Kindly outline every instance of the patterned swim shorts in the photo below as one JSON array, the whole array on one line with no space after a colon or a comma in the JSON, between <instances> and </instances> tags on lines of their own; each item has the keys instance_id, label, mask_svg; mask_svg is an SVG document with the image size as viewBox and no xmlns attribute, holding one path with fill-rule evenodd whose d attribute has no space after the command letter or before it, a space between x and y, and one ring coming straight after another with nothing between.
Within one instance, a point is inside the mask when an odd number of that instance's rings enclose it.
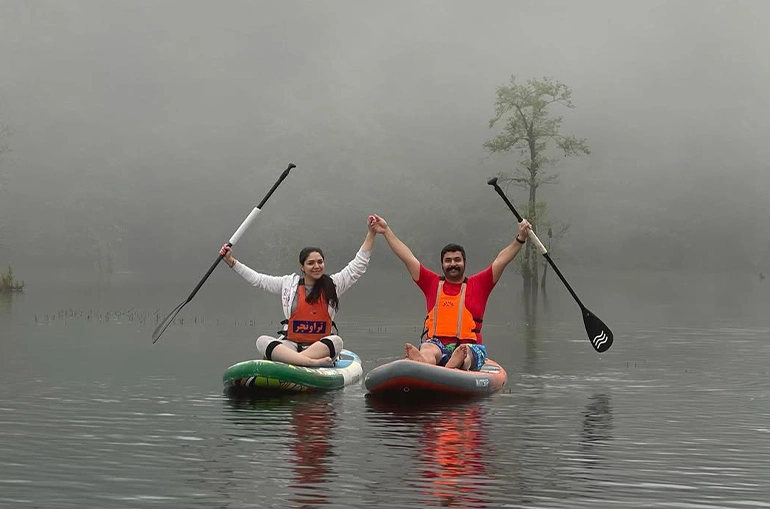
<instances>
[{"instance_id":1,"label":"patterned swim shorts","mask_svg":"<svg viewBox=\"0 0 770 509\"><path fill-rule=\"evenodd\" d=\"M487 355L486 347L484 345L476 344L467 344L473 354L474 360L469 370L472 371L479 371L486 361ZM447 363L457 345L453 344L446 345L437 339L431 339L424 342L436 345L441 351L442 357L438 365L443 366Z\"/></svg>"}]
</instances>

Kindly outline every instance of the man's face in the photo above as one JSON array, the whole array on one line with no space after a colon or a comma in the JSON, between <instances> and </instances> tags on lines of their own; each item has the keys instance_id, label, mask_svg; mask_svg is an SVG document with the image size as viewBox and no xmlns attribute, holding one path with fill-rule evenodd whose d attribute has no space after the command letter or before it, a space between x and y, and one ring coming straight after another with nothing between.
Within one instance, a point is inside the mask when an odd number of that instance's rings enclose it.
<instances>
[{"instance_id":1,"label":"man's face","mask_svg":"<svg viewBox=\"0 0 770 509\"><path fill-rule=\"evenodd\" d=\"M442 269L447 281L454 282L461 282L464 276L465 264L462 253L458 251L447 251L442 258Z\"/></svg>"}]
</instances>

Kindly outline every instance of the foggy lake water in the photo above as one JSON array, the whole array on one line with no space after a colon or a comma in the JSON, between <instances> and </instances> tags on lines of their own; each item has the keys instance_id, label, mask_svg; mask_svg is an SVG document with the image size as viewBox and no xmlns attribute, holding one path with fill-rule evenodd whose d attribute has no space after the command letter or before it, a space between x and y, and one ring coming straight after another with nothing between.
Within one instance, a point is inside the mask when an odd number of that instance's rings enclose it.
<instances>
[{"instance_id":1,"label":"foggy lake water","mask_svg":"<svg viewBox=\"0 0 770 509\"><path fill-rule=\"evenodd\" d=\"M590 273L569 267L563 269L583 301L614 330L615 345L600 356L588 344L577 307L563 287L553 282L536 324L527 324L519 310L518 276L506 274L492 295L484 328L490 355L507 369L510 381L503 392L477 401L419 406L375 403L359 385L325 394L242 400L222 393L221 376L226 366L254 356L253 340L260 332L274 330L278 303L221 267L154 346L150 343L157 308L162 317L189 293L198 274L189 285L158 288L138 279L109 285L29 286L25 292L0 301L0 507L462 507L770 507L770 468L767 307L770 288L751 274ZM414 339L423 314L420 290L402 274L370 270L342 301L339 324L347 346L363 358L365 372L402 354L405 339Z\"/></svg>"}]
</instances>

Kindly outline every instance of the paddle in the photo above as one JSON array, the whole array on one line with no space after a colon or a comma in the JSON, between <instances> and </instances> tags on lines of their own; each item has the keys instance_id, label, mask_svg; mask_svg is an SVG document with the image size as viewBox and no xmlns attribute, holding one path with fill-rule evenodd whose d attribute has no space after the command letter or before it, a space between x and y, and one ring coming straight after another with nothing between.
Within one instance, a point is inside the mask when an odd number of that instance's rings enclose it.
<instances>
[{"instance_id":1,"label":"paddle","mask_svg":"<svg viewBox=\"0 0 770 509\"><path fill-rule=\"evenodd\" d=\"M564 284L581 309L586 330L590 341L595 350L600 353L607 351L611 346L613 342L613 333L603 322L584 306L576 294L566 280L548 253L545 247L533 231L529 229L529 237L533 242L538 252L543 255L558 276ZM501 197L520 223L522 218L497 183L498 178L496 177L489 180L488 184L494 187L495 190Z\"/></svg>"},{"instance_id":2,"label":"paddle","mask_svg":"<svg viewBox=\"0 0 770 509\"><path fill-rule=\"evenodd\" d=\"M239 227L230 239L227 245L233 247L258 214L276 189L288 175L291 169L295 168L296 164L290 163L261 201L251 212ZM185 305L191 301L222 259L224 256L220 254L188 297L173 310L169 314L156 328L153 333L153 344L155 343Z\"/></svg>"}]
</instances>

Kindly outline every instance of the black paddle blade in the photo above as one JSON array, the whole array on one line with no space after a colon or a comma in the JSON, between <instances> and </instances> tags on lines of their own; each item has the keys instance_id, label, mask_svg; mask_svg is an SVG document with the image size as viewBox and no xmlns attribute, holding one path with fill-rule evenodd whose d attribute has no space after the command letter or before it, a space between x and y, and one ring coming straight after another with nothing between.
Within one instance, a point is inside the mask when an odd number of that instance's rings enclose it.
<instances>
[{"instance_id":1,"label":"black paddle blade","mask_svg":"<svg viewBox=\"0 0 770 509\"><path fill-rule=\"evenodd\" d=\"M592 312L587 309L583 308L583 317L586 330L590 341L595 350L600 353L607 351L612 345L614 336L610 329L597 317Z\"/></svg>"},{"instance_id":2,"label":"black paddle blade","mask_svg":"<svg viewBox=\"0 0 770 509\"><path fill-rule=\"evenodd\" d=\"M156 328L153 333L152 339L153 344L155 344L159 338L166 329L173 321L176 316L181 310L182 308L189 300L185 300L185 301L178 305Z\"/></svg>"}]
</instances>

